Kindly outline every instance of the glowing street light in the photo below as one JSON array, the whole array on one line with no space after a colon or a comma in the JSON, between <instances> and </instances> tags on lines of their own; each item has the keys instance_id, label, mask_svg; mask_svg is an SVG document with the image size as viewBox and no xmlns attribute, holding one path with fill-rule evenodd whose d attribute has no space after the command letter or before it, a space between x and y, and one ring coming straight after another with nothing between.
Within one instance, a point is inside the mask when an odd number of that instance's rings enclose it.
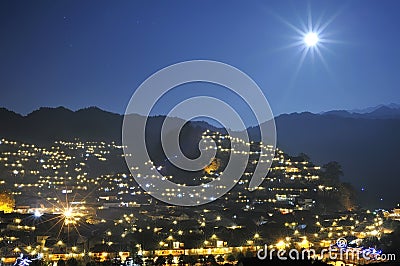
<instances>
[{"instance_id":1,"label":"glowing street light","mask_svg":"<svg viewBox=\"0 0 400 266\"><path fill-rule=\"evenodd\" d=\"M278 243L277 241L276 248L281 249L279 250L285 249L286 245L286 243L282 240L281 239Z\"/></svg>"},{"instance_id":2,"label":"glowing street light","mask_svg":"<svg viewBox=\"0 0 400 266\"><path fill-rule=\"evenodd\" d=\"M39 218L43 215L39 210L35 210L34 215L35 218Z\"/></svg>"},{"instance_id":3,"label":"glowing street light","mask_svg":"<svg viewBox=\"0 0 400 266\"><path fill-rule=\"evenodd\" d=\"M63 214L65 218L72 218L73 214L73 212L71 208L68 208L64 210Z\"/></svg>"}]
</instances>

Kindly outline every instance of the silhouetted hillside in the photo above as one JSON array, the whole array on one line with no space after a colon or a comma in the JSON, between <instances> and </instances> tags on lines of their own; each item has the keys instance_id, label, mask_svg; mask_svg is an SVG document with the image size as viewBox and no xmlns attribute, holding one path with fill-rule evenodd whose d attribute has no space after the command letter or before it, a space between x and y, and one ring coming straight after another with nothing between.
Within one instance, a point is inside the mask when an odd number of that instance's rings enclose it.
<instances>
[{"instance_id":1,"label":"silhouetted hillside","mask_svg":"<svg viewBox=\"0 0 400 266\"><path fill-rule=\"evenodd\" d=\"M278 146L290 154L307 153L315 163L322 164L331 161L338 161L343 167L345 175L344 180L349 181L358 189L365 200L371 206L385 206L390 207L399 201L396 189L400 184L397 166L399 161L398 154L400 147L400 119L388 119L395 111L388 107L380 107L362 117L353 114L345 115L344 111L319 114L306 113L282 115L276 118ZM42 108L25 116L20 115L2 108L0 112L0 136L23 141L43 143L60 139L67 140L78 138L84 140L100 140L121 142L122 115L107 112L94 107L73 111L60 107L58 108ZM196 156L198 149L198 142L201 132L206 129L219 130L204 122L190 122L181 134L182 147L185 154L191 157ZM159 160L163 159L164 155L160 153L159 131L165 118L164 116L149 117L146 135L154 141L149 144L154 156ZM258 136L258 128L248 128L251 137L256 140ZM144 119L144 116L132 115L133 119ZM366 190L361 192L361 187Z\"/></svg>"},{"instance_id":2,"label":"silhouetted hillside","mask_svg":"<svg viewBox=\"0 0 400 266\"><path fill-rule=\"evenodd\" d=\"M337 116L318 115L307 113L279 116L276 120L278 140L278 146L290 154L297 154L303 152L309 155L314 162L321 164L334 160L339 162L343 168L345 181L349 181L359 190L364 202L371 206L393 206L398 200L396 189L400 184L397 166L399 161L398 154L400 147L400 119L378 119L348 118Z\"/></svg>"}]
</instances>

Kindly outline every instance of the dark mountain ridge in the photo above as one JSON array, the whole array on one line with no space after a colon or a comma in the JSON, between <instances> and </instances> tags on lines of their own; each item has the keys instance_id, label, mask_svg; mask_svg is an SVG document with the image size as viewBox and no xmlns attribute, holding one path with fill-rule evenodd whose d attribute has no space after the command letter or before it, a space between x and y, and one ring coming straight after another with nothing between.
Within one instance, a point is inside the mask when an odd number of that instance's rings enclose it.
<instances>
[{"instance_id":1,"label":"dark mountain ridge","mask_svg":"<svg viewBox=\"0 0 400 266\"><path fill-rule=\"evenodd\" d=\"M74 112L63 107L55 108L41 108L25 116L17 114L4 108L0 109L0 122L1 120L0 135L3 137L24 141L44 143L56 140L70 140L75 138L99 140L106 138L117 141L121 139L120 129L122 124L122 116L101 110L95 107L86 108Z\"/></svg>"}]
</instances>

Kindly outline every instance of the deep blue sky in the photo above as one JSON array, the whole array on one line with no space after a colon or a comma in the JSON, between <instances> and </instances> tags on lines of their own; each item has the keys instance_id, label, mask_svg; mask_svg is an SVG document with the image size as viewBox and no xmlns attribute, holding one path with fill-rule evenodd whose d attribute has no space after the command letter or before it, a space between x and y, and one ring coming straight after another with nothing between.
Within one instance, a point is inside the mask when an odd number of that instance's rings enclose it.
<instances>
[{"instance_id":1,"label":"deep blue sky","mask_svg":"<svg viewBox=\"0 0 400 266\"><path fill-rule=\"evenodd\" d=\"M381 103L400 102L400 32L399 1L244 1L240 2L224 1L11 1L0 1L0 106L25 114L41 106L65 106L74 110L89 106L96 106L114 112L123 113L134 89L150 75L161 68L184 60L205 59L221 61L232 65L244 71L258 83L265 93L275 114L302 111L317 112L334 109L351 109L376 105ZM283 21L287 21L297 27L301 27L301 21L306 22L308 5L315 22L320 16L322 24L335 17L323 32L337 42L324 45L329 49L321 49L326 65L317 57L307 56L297 74L296 69L301 57L297 47L287 48L299 35ZM191 85L183 88L163 102L168 103L177 97L187 97L208 90L204 86ZM214 88L209 90L222 98L224 92ZM160 112L168 108L166 103L159 108Z\"/></svg>"}]
</instances>

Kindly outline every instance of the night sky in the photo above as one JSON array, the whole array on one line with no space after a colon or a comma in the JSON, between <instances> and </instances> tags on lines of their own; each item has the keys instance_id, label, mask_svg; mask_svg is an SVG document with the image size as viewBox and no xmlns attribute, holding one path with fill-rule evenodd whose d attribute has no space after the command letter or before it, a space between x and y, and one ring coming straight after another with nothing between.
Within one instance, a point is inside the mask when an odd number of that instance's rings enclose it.
<instances>
[{"instance_id":1,"label":"night sky","mask_svg":"<svg viewBox=\"0 0 400 266\"><path fill-rule=\"evenodd\" d=\"M156 71L171 64L186 60L205 59L221 61L232 65L244 71L256 81L266 94L274 114L305 111L317 112L335 109L350 109L367 107L383 103L400 102L399 75L400 64L399 1L250 1L128 1L0 1L0 105L19 113L26 114L42 106L65 106L74 110L93 105L112 112L123 113L135 88ZM327 26L322 33L330 40L320 47L321 55L308 53L301 65L300 47L291 46L299 35L289 24L301 29L308 20L308 14L312 14L312 22ZM162 113L173 100L204 92L224 97L224 89L193 84L171 93L156 111Z\"/></svg>"}]
</instances>

